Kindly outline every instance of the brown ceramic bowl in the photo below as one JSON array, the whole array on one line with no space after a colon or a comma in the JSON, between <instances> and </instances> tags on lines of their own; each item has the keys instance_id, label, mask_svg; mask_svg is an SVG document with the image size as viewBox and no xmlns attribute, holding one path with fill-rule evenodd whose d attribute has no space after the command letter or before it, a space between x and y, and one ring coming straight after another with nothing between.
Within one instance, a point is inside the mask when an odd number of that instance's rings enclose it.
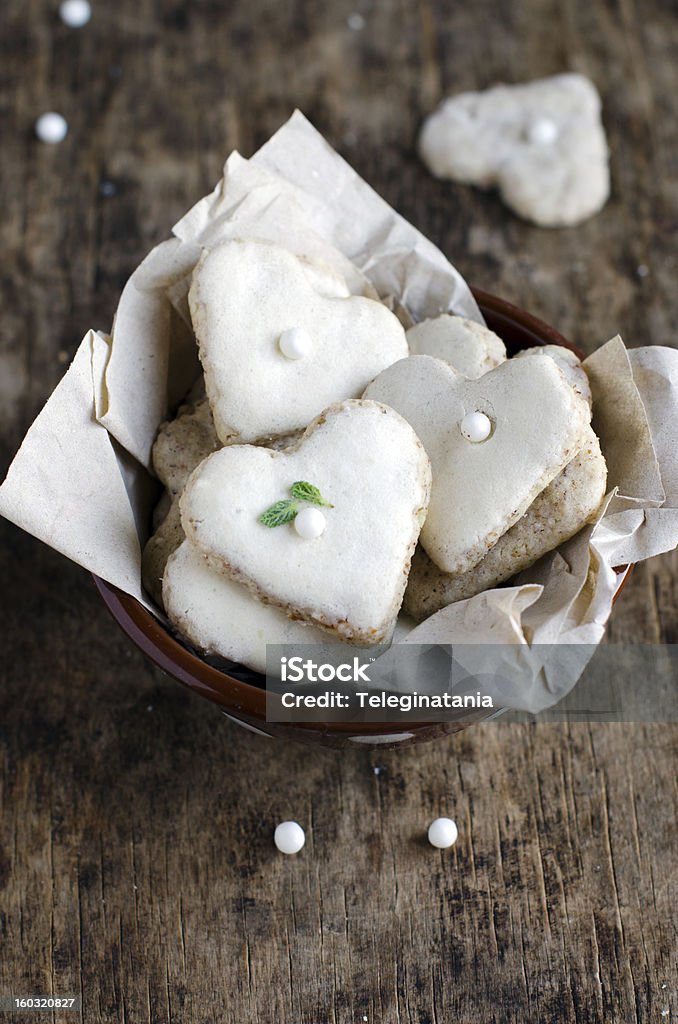
<instances>
[{"instance_id":1,"label":"brown ceramic bowl","mask_svg":"<svg viewBox=\"0 0 678 1024\"><path fill-rule=\"evenodd\" d=\"M270 723L266 722L266 697L263 676L241 666L234 666L228 672L215 668L186 648L137 601L99 578L93 578L107 607L123 631L157 666L200 695L216 703L225 715L246 728L270 737L279 736L332 746L389 746L415 743L458 731L470 723L411 723L404 729L392 723L308 723L304 724ZM531 346L554 344L571 349L581 357L582 353L552 327L508 302L475 288L474 295L489 327L502 338L510 355Z\"/></svg>"}]
</instances>

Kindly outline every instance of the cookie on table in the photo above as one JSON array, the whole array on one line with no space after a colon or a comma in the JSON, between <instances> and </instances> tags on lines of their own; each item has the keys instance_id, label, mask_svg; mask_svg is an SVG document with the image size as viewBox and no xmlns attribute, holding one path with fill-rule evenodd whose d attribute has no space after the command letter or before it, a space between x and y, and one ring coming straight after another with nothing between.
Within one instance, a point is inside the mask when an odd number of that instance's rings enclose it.
<instances>
[{"instance_id":1,"label":"cookie on table","mask_svg":"<svg viewBox=\"0 0 678 1024\"><path fill-rule=\"evenodd\" d=\"M477 378L507 359L504 342L495 333L476 321L452 314L444 314L415 325L407 331L407 339L411 354L429 355L447 362L466 377Z\"/></svg>"},{"instance_id":2,"label":"cookie on table","mask_svg":"<svg viewBox=\"0 0 678 1024\"><path fill-rule=\"evenodd\" d=\"M499 585L530 566L543 556L574 536L584 526L594 520L605 494L607 470L598 439L593 431L589 428L584 446L565 468L536 498L520 520L500 538L494 546L474 568L460 574L448 574L439 569L419 546L415 552L403 605L404 610L418 620L424 619L450 604L472 597L481 592Z\"/></svg>"},{"instance_id":3,"label":"cookie on table","mask_svg":"<svg viewBox=\"0 0 678 1024\"><path fill-rule=\"evenodd\" d=\"M575 353L563 346L555 345L544 345L526 349L516 354L515 358L521 358L538 354L546 355L552 358L576 393L592 408L592 395L588 377L580 359Z\"/></svg>"},{"instance_id":4,"label":"cookie on table","mask_svg":"<svg viewBox=\"0 0 678 1024\"><path fill-rule=\"evenodd\" d=\"M521 217L545 228L578 224L602 209L610 194L608 145L601 119L601 98L589 78L570 72L519 85L498 85L483 92L466 92L447 99L424 123L419 140L419 153L433 175L484 188L497 186L504 202Z\"/></svg>"},{"instance_id":5,"label":"cookie on table","mask_svg":"<svg viewBox=\"0 0 678 1024\"><path fill-rule=\"evenodd\" d=\"M181 634L205 655L214 655L239 663L261 673L266 673L266 644L328 644L333 641L325 632L303 622L291 619L280 608L260 602L246 587L211 568L202 552L185 539L168 560L162 584L162 598L169 619Z\"/></svg>"},{"instance_id":6,"label":"cookie on table","mask_svg":"<svg viewBox=\"0 0 678 1024\"><path fill-rule=\"evenodd\" d=\"M540 354L529 359L507 360L475 381L466 379L445 362L423 355L410 357L386 369L366 390L364 396L392 407L410 423L431 458L433 480L429 512L421 534L421 544L438 568L450 573L462 573L476 566L503 534L517 522L536 498L581 449L588 438L589 410L585 402L573 391L552 359Z\"/></svg>"},{"instance_id":7,"label":"cookie on table","mask_svg":"<svg viewBox=\"0 0 678 1024\"><path fill-rule=\"evenodd\" d=\"M278 245L251 240L229 241L203 253L195 269L189 294L189 303L217 435L226 444L237 434L241 442L256 442L305 428L310 421L334 402L359 396L368 382L386 367L409 353L404 330L396 317L380 302L361 296L327 297L313 288L298 258Z\"/></svg>"},{"instance_id":8,"label":"cookie on table","mask_svg":"<svg viewBox=\"0 0 678 1024\"><path fill-rule=\"evenodd\" d=\"M309 426L297 444L282 452L245 445L228 446L208 457L191 476L181 499L181 520L188 539L203 552L213 569L247 585L259 600L280 606L289 617L306 620L348 643L367 645L382 643L391 633L401 604L412 555L428 507L431 473L428 457L411 427L395 411L375 402L350 400L329 407Z\"/></svg>"}]
</instances>

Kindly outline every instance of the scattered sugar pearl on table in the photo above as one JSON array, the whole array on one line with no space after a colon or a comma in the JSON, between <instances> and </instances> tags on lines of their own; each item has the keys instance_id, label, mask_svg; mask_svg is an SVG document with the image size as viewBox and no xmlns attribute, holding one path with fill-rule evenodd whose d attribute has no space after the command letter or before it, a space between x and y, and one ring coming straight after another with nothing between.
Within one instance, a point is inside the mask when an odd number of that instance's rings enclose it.
<instances>
[{"instance_id":1,"label":"scattered sugar pearl on table","mask_svg":"<svg viewBox=\"0 0 678 1024\"><path fill-rule=\"evenodd\" d=\"M527 138L531 143L542 144L547 144L555 141L559 133L557 124L554 120L548 117L541 117L536 119L528 126L527 133Z\"/></svg>"},{"instance_id":2,"label":"scattered sugar pearl on table","mask_svg":"<svg viewBox=\"0 0 678 1024\"><path fill-rule=\"evenodd\" d=\"M63 23L72 28L78 28L82 27L88 23L91 17L92 12L90 3L86 0L63 0L60 6L59 11L60 16Z\"/></svg>"},{"instance_id":3,"label":"scattered sugar pearl on table","mask_svg":"<svg viewBox=\"0 0 678 1024\"><path fill-rule=\"evenodd\" d=\"M347 20L348 27L354 31L361 31L365 26L365 18L359 13L355 12L350 14Z\"/></svg>"},{"instance_id":4,"label":"scattered sugar pearl on table","mask_svg":"<svg viewBox=\"0 0 678 1024\"><path fill-rule=\"evenodd\" d=\"M301 538L308 540L316 539L322 535L326 526L325 515L317 508L308 507L302 509L297 515L294 520L294 526L297 533Z\"/></svg>"},{"instance_id":5,"label":"scattered sugar pearl on table","mask_svg":"<svg viewBox=\"0 0 678 1024\"><path fill-rule=\"evenodd\" d=\"M472 443L480 443L488 438L492 429L492 424L490 419L483 412L473 412L465 415L461 421L460 426L461 433L466 439Z\"/></svg>"},{"instance_id":6,"label":"scattered sugar pearl on table","mask_svg":"<svg viewBox=\"0 0 678 1024\"><path fill-rule=\"evenodd\" d=\"M280 350L285 357L291 360L296 360L310 355L312 350L312 342L308 333L304 328L298 327L293 327L284 331L281 335L279 341Z\"/></svg>"},{"instance_id":7,"label":"scattered sugar pearl on table","mask_svg":"<svg viewBox=\"0 0 678 1024\"><path fill-rule=\"evenodd\" d=\"M458 830L454 821L448 818L441 817L433 821L430 825L428 831L428 839L431 845L437 848L442 849L449 848L456 842L458 835Z\"/></svg>"},{"instance_id":8,"label":"scattered sugar pearl on table","mask_svg":"<svg viewBox=\"0 0 678 1024\"><path fill-rule=\"evenodd\" d=\"M274 841L275 845L280 852L284 854L290 855L298 853L303 847L305 843L305 835L304 831L298 823L294 821L286 821L279 824L276 828L274 834Z\"/></svg>"},{"instance_id":9,"label":"scattered sugar pearl on table","mask_svg":"<svg viewBox=\"0 0 678 1024\"><path fill-rule=\"evenodd\" d=\"M35 131L38 138L42 141L49 144L57 144L64 140L68 132L68 124L65 118L57 112L51 111L40 115L35 124Z\"/></svg>"}]
</instances>

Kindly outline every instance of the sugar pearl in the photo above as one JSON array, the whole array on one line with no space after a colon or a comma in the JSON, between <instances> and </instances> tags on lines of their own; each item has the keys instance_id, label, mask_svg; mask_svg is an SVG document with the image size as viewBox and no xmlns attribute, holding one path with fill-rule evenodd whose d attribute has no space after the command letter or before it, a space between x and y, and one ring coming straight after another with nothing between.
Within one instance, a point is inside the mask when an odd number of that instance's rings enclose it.
<instances>
[{"instance_id":1,"label":"sugar pearl","mask_svg":"<svg viewBox=\"0 0 678 1024\"><path fill-rule=\"evenodd\" d=\"M287 359L296 360L312 354L312 342L308 333L304 328L298 327L294 327L284 331L281 335L279 341L279 346L282 353Z\"/></svg>"},{"instance_id":2,"label":"sugar pearl","mask_svg":"<svg viewBox=\"0 0 678 1024\"><path fill-rule=\"evenodd\" d=\"M433 821L430 825L428 831L428 839L431 845L437 848L442 849L449 848L456 842L458 835L458 830L454 821L448 818L441 817Z\"/></svg>"},{"instance_id":3,"label":"sugar pearl","mask_svg":"<svg viewBox=\"0 0 678 1024\"><path fill-rule=\"evenodd\" d=\"M89 22L92 13L90 3L86 0L63 0L60 6L59 11L61 19L66 25L72 28L77 28L82 27Z\"/></svg>"},{"instance_id":4,"label":"sugar pearl","mask_svg":"<svg viewBox=\"0 0 678 1024\"><path fill-rule=\"evenodd\" d=\"M532 122L528 128L527 133L527 138L531 143L542 144L547 144L555 141L558 135L558 126L555 121L547 117L541 117Z\"/></svg>"},{"instance_id":5,"label":"sugar pearl","mask_svg":"<svg viewBox=\"0 0 678 1024\"><path fill-rule=\"evenodd\" d=\"M324 532L326 525L326 520L324 515L319 509L311 507L307 507L300 510L294 520L294 526L297 533L301 538L310 540L320 537Z\"/></svg>"},{"instance_id":6,"label":"sugar pearl","mask_svg":"<svg viewBox=\"0 0 678 1024\"><path fill-rule=\"evenodd\" d=\"M296 854L302 849L305 843L305 835L304 831L298 823L293 821L286 821L279 824L276 828L274 834L274 841L275 845L280 852L284 854Z\"/></svg>"},{"instance_id":7,"label":"sugar pearl","mask_svg":"<svg viewBox=\"0 0 678 1024\"><path fill-rule=\"evenodd\" d=\"M478 443L487 439L491 433L492 427L491 421L483 412L473 412L465 415L461 421L460 426L461 433L466 439L472 443Z\"/></svg>"},{"instance_id":8,"label":"sugar pearl","mask_svg":"<svg viewBox=\"0 0 678 1024\"><path fill-rule=\"evenodd\" d=\"M46 112L39 117L35 124L35 131L38 138L42 141L49 144L57 144L64 140L68 132L68 123L62 115L56 112Z\"/></svg>"}]
</instances>

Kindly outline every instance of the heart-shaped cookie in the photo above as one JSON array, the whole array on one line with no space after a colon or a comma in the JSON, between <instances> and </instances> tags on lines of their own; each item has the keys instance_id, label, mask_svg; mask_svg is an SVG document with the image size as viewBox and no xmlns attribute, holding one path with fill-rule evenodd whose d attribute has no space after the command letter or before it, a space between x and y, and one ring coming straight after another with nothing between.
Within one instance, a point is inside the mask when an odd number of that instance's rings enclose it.
<instances>
[{"instance_id":1,"label":"heart-shaped cookie","mask_svg":"<svg viewBox=\"0 0 678 1024\"><path fill-rule=\"evenodd\" d=\"M427 556L420 545L415 552L404 600L404 610L418 620L422 620L448 605L468 598L496 586L532 565L540 558L572 537L595 517L605 493L607 470L598 439L590 427L585 444L579 452L537 497L520 520L503 535L479 563L466 573L452 574L443 572Z\"/></svg>"},{"instance_id":2,"label":"heart-shaped cookie","mask_svg":"<svg viewBox=\"0 0 678 1024\"><path fill-rule=\"evenodd\" d=\"M425 122L419 141L420 155L434 175L486 188L497 184L504 202L519 215L545 228L578 223L601 209L609 195L608 149L600 114L600 97L592 82L580 74L562 74L521 85L498 85L484 92L467 92L447 99Z\"/></svg>"},{"instance_id":3,"label":"heart-shaped cookie","mask_svg":"<svg viewBox=\"0 0 678 1024\"><path fill-rule=\"evenodd\" d=\"M575 353L565 347L557 345L544 345L530 348L518 352L513 358L523 358L538 355L546 355L553 359L570 385L592 410L592 395L589 380L581 361Z\"/></svg>"},{"instance_id":4,"label":"heart-shaped cookie","mask_svg":"<svg viewBox=\"0 0 678 1024\"><path fill-rule=\"evenodd\" d=\"M475 380L467 380L447 364L428 356L412 356L386 369L367 389L364 396L391 406L410 422L432 460L433 482L429 512L421 534L421 544L437 566L447 572L460 573L472 568L523 514L535 498L578 452L587 437L588 407L573 391L552 359L536 355L529 359L509 360Z\"/></svg>"},{"instance_id":5,"label":"heart-shaped cookie","mask_svg":"<svg viewBox=\"0 0 678 1024\"><path fill-rule=\"evenodd\" d=\"M190 474L203 459L223 445L216 434L213 418L208 400L202 397L195 405L181 408L176 418L161 424L152 449L152 461L155 474L167 489L172 499L180 494ZM268 446L280 449L288 447L300 438L302 431L297 431L291 434L279 436L267 442ZM237 443L238 439L232 436L227 443Z\"/></svg>"},{"instance_id":6,"label":"heart-shaped cookie","mask_svg":"<svg viewBox=\"0 0 678 1024\"><path fill-rule=\"evenodd\" d=\"M185 538L169 557L162 581L162 602L170 620L184 638L206 655L213 655L233 661L262 673L267 671L267 644L284 645L313 644L318 648L339 644L340 638L300 620L291 619L278 607L262 603L254 597L248 588L211 568L202 552ZM400 642L414 626L414 622L403 616L396 623L392 641Z\"/></svg>"},{"instance_id":7,"label":"heart-shaped cookie","mask_svg":"<svg viewBox=\"0 0 678 1024\"><path fill-rule=\"evenodd\" d=\"M162 588L163 603L170 620L182 634L205 654L221 656L265 674L267 644L323 644L331 642L331 638L324 632L304 622L292 620L279 608L259 602L245 586L213 570L200 550L185 539L168 560L164 573Z\"/></svg>"},{"instance_id":8,"label":"heart-shaped cookie","mask_svg":"<svg viewBox=\"0 0 678 1024\"><path fill-rule=\"evenodd\" d=\"M429 355L447 362L467 378L477 378L506 360L506 350L503 341L483 324L457 315L445 314L420 322L408 330L406 335L411 354Z\"/></svg>"},{"instance_id":9,"label":"heart-shaped cookie","mask_svg":"<svg viewBox=\"0 0 678 1024\"><path fill-rule=\"evenodd\" d=\"M290 617L303 618L354 644L372 645L382 642L389 636L402 600L412 555L428 505L430 490L430 462L411 426L393 410L372 401L348 401L330 407L310 425L299 442L283 452L243 445L225 447L208 458L191 475L181 500L181 520L188 538L203 551L212 567L248 585L258 598L284 608Z\"/></svg>"},{"instance_id":10,"label":"heart-shaped cookie","mask_svg":"<svg viewBox=\"0 0 678 1024\"><path fill-rule=\"evenodd\" d=\"M221 443L216 433L208 399L202 398L194 404L180 408L178 414L174 419L161 424L152 449L152 463L156 476L166 487L172 498L180 494L190 473L209 454L221 447Z\"/></svg>"},{"instance_id":11,"label":"heart-shaped cookie","mask_svg":"<svg viewBox=\"0 0 678 1024\"><path fill-rule=\"evenodd\" d=\"M255 240L230 241L204 253L194 271L189 302L217 433L225 444L235 433L246 443L285 434L304 427L332 402L359 397L366 384L383 369L409 353L404 330L395 316L381 303L362 296L330 297L314 289L298 258L280 246Z\"/></svg>"}]
</instances>

